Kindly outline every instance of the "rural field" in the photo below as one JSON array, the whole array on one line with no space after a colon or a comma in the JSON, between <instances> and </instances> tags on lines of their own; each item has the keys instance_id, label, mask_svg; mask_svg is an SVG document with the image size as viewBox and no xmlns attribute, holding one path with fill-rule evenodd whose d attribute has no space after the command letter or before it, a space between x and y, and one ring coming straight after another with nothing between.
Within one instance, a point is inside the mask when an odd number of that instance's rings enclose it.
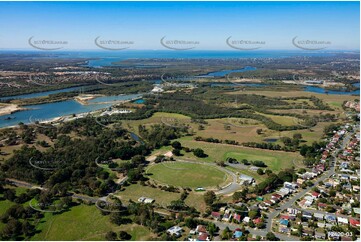
<instances>
[{"instance_id":1,"label":"rural field","mask_svg":"<svg viewBox=\"0 0 361 242\"><path fill-rule=\"evenodd\" d=\"M139 120L123 120L122 123L123 127L124 127L138 134L138 127L139 125L143 125L148 126L158 124L175 125L173 126L191 124L191 118L187 116L179 114L173 113L155 112L150 118Z\"/></svg>"},{"instance_id":2,"label":"rural field","mask_svg":"<svg viewBox=\"0 0 361 242\"><path fill-rule=\"evenodd\" d=\"M141 197L147 197L155 199L155 204L163 205L165 206L170 205L171 201L180 199L180 193L175 193L161 190L161 189L148 186L143 186L138 183L129 185L125 189L114 194L121 199L124 204L128 204L128 200L137 201ZM206 209L206 205L203 199L203 192L190 192L188 196L185 200L185 203L189 206L195 207L198 210L204 212Z\"/></svg>"},{"instance_id":3,"label":"rural field","mask_svg":"<svg viewBox=\"0 0 361 242\"><path fill-rule=\"evenodd\" d=\"M327 103L333 108L340 110L342 110L341 106L344 101L348 101L358 99L358 96L342 95L332 95L322 94L310 92L300 91L278 90L273 91L267 90L260 89L256 90L249 90L234 92L232 92L226 93L231 95L244 94L254 94L267 96L272 97L309 97L314 96L321 99L326 103Z\"/></svg>"},{"instance_id":4,"label":"rural field","mask_svg":"<svg viewBox=\"0 0 361 242\"><path fill-rule=\"evenodd\" d=\"M117 196L126 204L127 204L129 200L136 201L141 197L148 197L154 199L155 199L155 203L162 204L170 204L171 201L176 200L180 198L180 194L161 190L157 188L155 188L148 186L143 186L138 183L136 184L131 184L130 186L126 186L124 190L117 192L116 195Z\"/></svg>"},{"instance_id":5,"label":"rural field","mask_svg":"<svg viewBox=\"0 0 361 242\"><path fill-rule=\"evenodd\" d=\"M184 158L198 159L196 160L211 162L225 160L229 157L242 159L253 160L260 160L264 161L268 168L272 169L276 172L282 169L292 167L293 165L292 160L301 160L302 158L299 153L278 151L264 150L237 146L224 144L219 144L203 142L200 142L193 140L181 138L177 140L185 147L200 148L204 150L208 157L203 158L199 158L195 157L192 153L184 153Z\"/></svg>"},{"instance_id":6,"label":"rural field","mask_svg":"<svg viewBox=\"0 0 361 242\"><path fill-rule=\"evenodd\" d=\"M37 227L41 232L32 237L32 240L104 240L105 234L109 231L113 231L117 232L121 230L125 230L130 229L132 236L132 240L142 240L149 239L150 234L148 229L142 226L136 225L127 225L117 226L111 223L108 217L101 214L100 210L93 205L83 205L83 204L71 208L69 211L56 215L50 213L46 213L44 218L40 222Z\"/></svg>"},{"instance_id":7,"label":"rural field","mask_svg":"<svg viewBox=\"0 0 361 242\"><path fill-rule=\"evenodd\" d=\"M323 130L326 126L337 122L319 122L315 127L297 130L287 131L277 131L269 129L261 122L253 119L235 118L204 119L207 123L203 125L203 129L198 128L199 125L191 122L191 118L187 116L178 114L158 112L151 117L146 119L131 121L126 120L122 121L122 125L138 135L138 126L143 125L148 126L161 123L168 125L188 125L194 137L199 136L205 138L213 138L223 140L234 140L240 143L249 142L255 142L259 143L266 142L267 139L276 139L275 144L283 144L280 140L281 137L292 137L294 133L299 133L302 135L304 144L312 144L312 142L322 139L323 134ZM258 113L269 118L270 118L275 122L286 126L295 125L303 122L295 117L287 116L283 116ZM335 111L313 110L307 110L306 112L311 115L315 115L328 113L343 116L343 113L336 109ZM279 110L282 113L290 112L302 114L301 110ZM262 129L262 134L257 134L257 129ZM194 139L191 137L184 137L184 139ZM345 99L341 99L341 103L348 98L346 96ZM278 112L278 110L271 110L271 111ZM337 97L335 100L339 100Z\"/></svg>"},{"instance_id":8,"label":"rural field","mask_svg":"<svg viewBox=\"0 0 361 242\"><path fill-rule=\"evenodd\" d=\"M207 165L190 163L177 162L167 163L160 163L149 167L146 171L149 177L161 183L175 186L195 188L198 187L215 187L221 185L227 181L227 177L226 173L215 167Z\"/></svg>"}]
</instances>

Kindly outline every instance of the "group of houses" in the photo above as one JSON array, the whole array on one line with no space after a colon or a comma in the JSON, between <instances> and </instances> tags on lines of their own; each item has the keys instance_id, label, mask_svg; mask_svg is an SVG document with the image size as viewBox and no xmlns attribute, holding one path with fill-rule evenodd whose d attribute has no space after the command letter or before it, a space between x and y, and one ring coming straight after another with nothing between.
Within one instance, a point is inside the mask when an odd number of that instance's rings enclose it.
<instances>
[{"instance_id":1,"label":"group of houses","mask_svg":"<svg viewBox=\"0 0 361 242\"><path fill-rule=\"evenodd\" d=\"M207 232L207 227L204 225L197 225L197 227L196 228L189 231L188 240L189 241L209 241L211 240L208 230ZM175 236L176 238L181 237L184 232L185 232L183 228L179 226L173 226L167 230L167 233L172 236Z\"/></svg>"},{"instance_id":2,"label":"group of houses","mask_svg":"<svg viewBox=\"0 0 361 242\"><path fill-rule=\"evenodd\" d=\"M278 203L286 197L295 192L296 192L299 186L297 183L285 182L284 181L283 187L279 189L279 190L272 194L270 199L263 202L264 203L259 205L260 209L265 210L266 210L271 206Z\"/></svg>"},{"instance_id":3,"label":"group of houses","mask_svg":"<svg viewBox=\"0 0 361 242\"><path fill-rule=\"evenodd\" d=\"M188 239L190 241L210 241L211 239L208 231L205 225L197 225L196 229L195 230L191 230L189 234L190 235Z\"/></svg>"},{"instance_id":4,"label":"group of houses","mask_svg":"<svg viewBox=\"0 0 361 242\"><path fill-rule=\"evenodd\" d=\"M216 211L211 212L211 217L216 220L219 221L230 222L234 221L240 223L242 220L242 216L241 214L236 212L234 208L225 207L221 207L219 211L220 212Z\"/></svg>"},{"instance_id":5,"label":"group of houses","mask_svg":"<svg viewBox=\"0 0 361 242\"><path fill-rule=\"evenodd\" d=\"M356 227L360 227L360 223L359 219L353 218L348 218L344 216L339 216L331 214L325 214L317 211L313 212L295 208L287 208L287 210L279 216L278 221L278 232L286 234L291 234L291 232L298 231L300 225L302 225L302 236L310 236L316 239L326 239L326 233L321 233L319 230L318 232L311 227L309 221L314 221L317 225L318 228L324 228L328 231L332 229L336 225L345 227L349 226Z\"/></svg>"}]
</instances>

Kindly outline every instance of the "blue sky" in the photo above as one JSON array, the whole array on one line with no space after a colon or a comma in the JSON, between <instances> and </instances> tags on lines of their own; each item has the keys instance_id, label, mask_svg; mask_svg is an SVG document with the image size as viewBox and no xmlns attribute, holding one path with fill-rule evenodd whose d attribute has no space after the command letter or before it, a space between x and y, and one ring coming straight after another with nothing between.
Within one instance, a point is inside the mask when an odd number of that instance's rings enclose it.
<instances>
[{"instance_id":1,"label":"blue sky","mask_svg":"<svg viewBox=\"0 0 361 242\"><path fill-rule=\"evenodd\" d=\"M331 41L330 49L359 49L360 25L359 2L0 2L0 49L12 49L31 48L28 43L28 39L32 36L39 39L68 41L65 49L97 49L93 41L98 35L105 39L133 41L132 49L164 49L159 40L164 36L170 39L177 39L195 41L199 42L198 49L215 50L230 50L225 41L230 36L236 39L259 41L265 41L263 49L293 49L292 40L295 36L305 39Z\"/></svg>"}]
</instances>

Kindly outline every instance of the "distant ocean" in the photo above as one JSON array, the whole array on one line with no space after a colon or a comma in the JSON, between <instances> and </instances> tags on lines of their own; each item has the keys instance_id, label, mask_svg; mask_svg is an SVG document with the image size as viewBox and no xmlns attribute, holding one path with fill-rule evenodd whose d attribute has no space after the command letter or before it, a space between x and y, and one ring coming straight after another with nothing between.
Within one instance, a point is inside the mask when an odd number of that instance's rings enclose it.
<instances>
[{"instance_id":1,"label":"distant ocean","mask_svg":"<svg viewBox=\"0 0 361 242\"><path fill-rule=\"evenodd\" d=\"M116 62L127 59L158 58L206 58L204 59L215 58L227 59L234 58L282 58L300 56L300 57L323 56L333 56L337 54L350 53L359 54L359 52L353 51L309 51L297 50L293 51L287 50L268 50L246 51L218 51L196 50L177 51L167 50L125 50L121 51L0 51L0 54L18 53L33 54L36 56L28 58L47 58L43 56L63 58L80 58L95 59L88 62L87 66L94 67L111 66L113 62ZM44 57L35 57L40 55Z\"/></svg>"}]
</instances>

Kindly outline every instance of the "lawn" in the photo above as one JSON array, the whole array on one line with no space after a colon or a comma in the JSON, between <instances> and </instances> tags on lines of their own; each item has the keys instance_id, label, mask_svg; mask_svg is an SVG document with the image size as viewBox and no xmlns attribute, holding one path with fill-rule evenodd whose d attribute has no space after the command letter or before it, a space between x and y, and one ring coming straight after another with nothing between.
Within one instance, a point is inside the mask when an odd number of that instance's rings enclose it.
<instances>
[{"instance_id":1,"label":"lawn","mask_svg":"<svg viewBox=\"0 0 361 242\"><path fill-rule=\"evenodd\" d=\"M275 151L263 149L257 149L230 145L211 143L203 142L199 142L192 140L180 138L179 140L184 147L194 148L201 148L209 156L205 158L199 158L195 157L192 153L184 153L185 158L210 162L219 161L225 161L227 157L235 156L242 159L255 160L261 160L265 162L268 166L268 167L274 171L278 171L284 168L292 167L292 161L302 159L298 152L291 152Z\"/></svg>"},{"instance_id":2,"label":"lawn","mask_svg":"<svg viewBox=\"0 0 361 242\"><path fill-rule=\"evenodd\" d=\"M131 241L146 241L152 239L153 241L156 237L156 235L151 232L148 228L137 224L125 224L127 225L123 225L119 226L120 230L125 231L132 236Z\"/></svg>"},{"instance_id":3,"label":"lawn","mask_svg":"<svg viewBox=\"0 0 361 242\"><path fill-rule=\"evenodd\" d=\"M17 203L12 202L8 200L1 200L0 203L0 217L5 213L7 209L8 209L12 206L16 204ZM0 222L0 231L2 230L5 225L4 223Z\"/></svg>"},{"instance_id":4,"label":"lawn","mask_svg":"<svg viewBox=\"0 0 361 242\"><path fill-rule=\"evenodd\" d=\"M259 113L260 114L271 119L275 122L282 125L287 126L291 126L296 125L303 122L302 121L297 118L289 116L283 116L267 114Z\"/></svg>"},{"instance_id":5,"label":"lawn","mask_svg":"<svg viewBox=\"0 0 361 242\"><path fill-rule=\"evenodd\" d=\"M163 205L169 205L171 201L176 200L180 198L180 194L178 193L174 193L161 190L157 188L155 188L148 186L143 186L138 183L139 184L133 184L127 187L125 187L125 189L126 190L117 192L116 195L120 198L123 203L127 204L130 199L134 201L136 201L141 197L148 197L156 200L154 202Z\"/></svg>"},{"instance_id":6,"label":"lawn","mask_svg":"<svg viewBox=\"0 0 361 242\"><path fill-rule=\"evenodd\" d=\"M171 201L180 199L180 193L175 193L164 191L158 188L154 188L149 186L143 186L139 184L133 184L125 188L125 190L117 192L116 195L121 199L122 203L127 204L129 200L137 201L139 197L147 197L155 199L155 203L164 206L170 205ZM189 206L195 207L198 211L205 212L206 208L206 205L203 198L203 193L191 192L185 200L185 203Z\"/></svg>"},{"instance_id":7,"label":"lawn","mask_svg":"<svg viewBox=\"0 0 361 242\"><path fill-rule=\"evenodd\" d=\"M234 158L240 161L244 159L246 159L250 161L258 160L262 160L268 167L270 169L273 171L278 171L282 169L280 168L285 168L283 163L280 158L269 156L265 156L260 152L252 153L254 152L226 152L224 157L226 158L224 159L230 158ZM292 166L292 163L289 164Z\"/></svg>"},{"instance_id":8,"label":"lawn","mask_svg":"<svg viewBox=\"0 0 361 242\"><path fill-rule=\"evenodd\" d=\"M262 142L262 136L257 135L257 129L262 129L264 130L268 128L263 124L256 120L249 119L227 118L222 119L208 119L206 120L208 124L204 126L204 130L194 129L195 135L193 136L200 136L206 138L210 138L210 137L219 139L223 140L227 139L230 140L234 140L240 143L247 142ZM225 126L230 126L226 131Z\"/></svg>"},{"instance_id":9,"label":"lawn","mask_svg":"<svg viewBox=\"0 0 361 242\"><path fill-rule=\"evenodd\" d=\"M185 200L185 203L189 206L196 208L197 210L201 212L205 212L207 207L207 206L204 201L204 198L203 193L195 192L191 192Z\"/></svg>"},{"instance_id":10,"label":"lawn","mask_svg":"<svg viewBox=\"0 0 361 242\"><path fill-rule=\"evenodd\" d=\"M37 227L41 232L33 236L31 240L105 240L105 234L109 231L117 232L121 230L125 230L133 235L132 240L136 240L147 239L151 232L145 227L137 225L127 225L117 226L111 223L108 216L101 215L100 211L93 205L77 205L79 206L73 207L69 211L56 215L47 212L44 217Z\"/></svg>"},{"instance_id":11,"label":"lawn","mask_svg":"<svg viewBox=\"0 0 361 242\"><path fill-rule=\"evenodd\" d=\"M158 124L162 124L178 126L191 124L191 118L187 116L179 114L173 113L156 112L149 118L141 120L123 120L122 123L123 127L129 129L135 133L138 134L138 126L141 125L145 125L145 126Z\"/></svg>"},{"instance_id":12,"label":"lawn","mask_svg":"<svg viewBox=\"0 0 361 242\"><path fill-rule=\"evenodd\" d=\"M161 183L177 186L194 188L199 187L214 187L223 183L227 180L227 175L222 171L218 168L206 165L189 163L177 162L172 163L160 163L152 166L147 169L147 173L152 174L148 176Z\"/></svg>"}]
</instances>

